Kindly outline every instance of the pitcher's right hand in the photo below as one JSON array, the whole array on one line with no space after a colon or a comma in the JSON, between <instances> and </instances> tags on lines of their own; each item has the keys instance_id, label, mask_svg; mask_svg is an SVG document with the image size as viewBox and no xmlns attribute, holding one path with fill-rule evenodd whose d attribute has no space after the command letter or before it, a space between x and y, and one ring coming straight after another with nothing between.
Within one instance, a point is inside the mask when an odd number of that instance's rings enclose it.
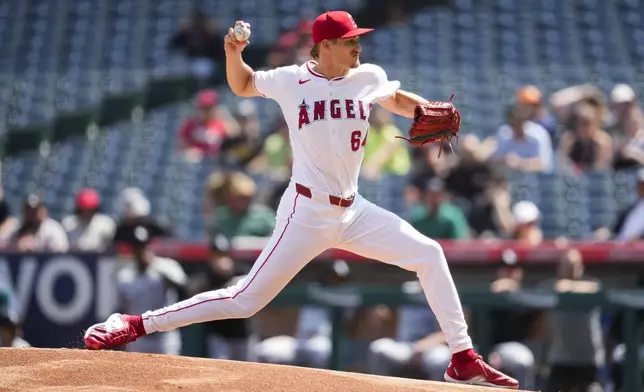
<instances>
[{"instance_id":1,"label":"pitcher's right hand","mask_svg":"<svg viewBox=\"0 0 644 392\"><path fill-rule=\"evenodd\" d=\"M235 36L234 32L234 28L238 26L247 26L250 30L250 24L242 21L237 21L233 27L229 28L228 33L224 38L225 44L225 49L226 53L231 53L238 54L242 52L245 47L249 44L249 41L238 41Z\"/></svg>"}]
</instances>

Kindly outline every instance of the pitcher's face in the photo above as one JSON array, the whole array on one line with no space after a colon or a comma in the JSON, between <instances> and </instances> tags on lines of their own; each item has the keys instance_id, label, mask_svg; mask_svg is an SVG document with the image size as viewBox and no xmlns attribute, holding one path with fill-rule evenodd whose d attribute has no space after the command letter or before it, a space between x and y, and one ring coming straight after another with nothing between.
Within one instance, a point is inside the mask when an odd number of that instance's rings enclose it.
<instances>
[{"instance_id":1,"label":"pitcher's face","mask_svg":"<svg viewBox=\"0 0 644 392\"><path fill-rule=\"evenodd\" d=\"M359 43L359 37L351 37L353 38L338 39L335 43L331 42L330 45L331 57L335 64L343 68L357 68L360 64L359 58L361 51L361 47Z\"/></svg>"}]
</instances>

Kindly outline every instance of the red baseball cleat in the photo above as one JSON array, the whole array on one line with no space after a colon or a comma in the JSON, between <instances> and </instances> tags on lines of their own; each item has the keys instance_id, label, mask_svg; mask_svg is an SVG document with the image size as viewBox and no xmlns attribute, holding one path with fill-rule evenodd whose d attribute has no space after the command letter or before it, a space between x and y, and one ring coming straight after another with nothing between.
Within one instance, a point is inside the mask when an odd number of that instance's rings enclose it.
<instances>
[{"instance_id":1,"label":"red baseball cleat","mask_svg":"<svg viewBox=\"0 0 644 392\"><path fill-rule=\"evenodd\" d=\"M123 315L116 313L110 316L105 322L96 324L88 328L84 335L85 344L88 349L97 350L120 347L132 342L145 334L143 327L142 320L140 316Z\"/></svg>"},{"instance_id":2,"label":"red baseball cleat","mask_svg":"<svg viewBox=\"0 0 644 392\"><path fill-rule=\"evenodd\" d=\"M495 387L509 389L518 389L519 385L518 381L493 368L489 364L485 363L480 355L476 355L476 358L464 363L458 363L451 361L444 375L445 380L449 382L456 383Z\"/></svg>"}]
</instances>

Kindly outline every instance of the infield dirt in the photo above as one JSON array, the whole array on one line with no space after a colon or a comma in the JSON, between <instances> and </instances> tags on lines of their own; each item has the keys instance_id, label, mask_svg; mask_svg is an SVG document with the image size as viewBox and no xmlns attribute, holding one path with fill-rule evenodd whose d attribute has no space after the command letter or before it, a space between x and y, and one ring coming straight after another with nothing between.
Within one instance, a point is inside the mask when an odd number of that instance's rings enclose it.
<instances>
[{"instance_id":1,"label":"infield dirt","mask_svg":"<svg viewBox=\"0 0 644 392\"><path fill-rule=\"evenodd\" d=\"M286 366L173 356L128 353L113 351L94 351L70 349L10 349L0 349L0 392L46 391L51 392L143 392L164 391L199 392L298 392L302 391L329 392L381 392L420 391L433 392L444 391L483 392L504 391L498 389L463 386L437 382L433 382Z\"/></svg>"}]
</instances>

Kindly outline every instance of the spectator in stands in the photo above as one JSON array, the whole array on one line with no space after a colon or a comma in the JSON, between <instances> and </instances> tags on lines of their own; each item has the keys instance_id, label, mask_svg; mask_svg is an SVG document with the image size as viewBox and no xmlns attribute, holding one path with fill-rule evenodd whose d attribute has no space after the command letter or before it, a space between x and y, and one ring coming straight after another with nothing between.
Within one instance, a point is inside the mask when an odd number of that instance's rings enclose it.
<instances>
[{"instance_id":1,"label":"spectator in stands","mask_svg":"<svg viewBox=\"0 0 644 392\"><path fill-rule=\"evenodd\" d=\"M558 152L559 160L563 165L568 166L575 172L582 172L588 170L605 170L612 167L613 159L613 145L611 137L602 128L602 109L589 103L578 104L574 113L574 126L565 131L560 142Z\"/></svg>"},{"instance_id":2,"label":"spectator in stands","mask_svg":"<svg viewBox=\"0 0 644 392\"><path fill-rule=\"evenodd\" d=\"M100 195L93 189L83 189L77 194L76 201L76 210L74 214L66 217L62 220L62 224L68 236L71 251L81 251L102 252L108 249L112 245L112 241L115 233L116 227L114 220L110 217L99 212L100 208Z\"/></svg>"},{"instance_id":3,"label":"spectator in stands","mask_svg":"<svg viewBox=\"0 0 644 392\"><path fill-rule=\"evenodd\" d=\"M401 377L410 377L419 376L426 379L442 381L444 372L450 362L451 352L446 343L444 334L441 330L435 317L430 308L426 306L404 306L399 308L397 331L395 338L382 338L374 341L369 347L368 362L368 372L372 374ZM418 282L408 282L407 286L419 286Z\"/></svg>"},{"instance_id":4,"label":"spectator in stands","mask_svg":"<svg viewBox=\"0 0 644 392\"><path fill-rule=\"evenodd\" d=\"M252 100L245 99L238 102L235 119L239 127L239 132L235 134L228 134L222 145L222 150L225 151L224 166L240 170L246 170L248 164L260 154L262 150L264 141L260 132L260 124L256 106Z\"/></svg>"},{"instance_id":5,"label":"spectator in stands","mask_svg":"<svg viewBox=\"0 0 644 392\"><path fill-rule=\"evenodd\" d=\"M258 361L264 363L304 366L318 368L328 368L331 351L331 335L332 329L330 309L326 307L310 306L304 306L300 309L295 336L281 335L270 337L260 342L257 346L257 353ZM339 260L334 262L321 274L317 283L311 283L312 287L328 288L341 286L349 281L350 275L348 263ZM356 311L350 310L345 313L346 321L351 325L356 315ZM350 345L345 345L345 357L350 356Z\"/></svg>"},{"instance_id":6,"label":"spectator in stands","mask_svg":"<svg viewBox=\"0 0 644 392\"><path fill-rule=\"evenodd\" d=\"M516 98L516 104L521 116L522 117L539 125L546 129L552 141L554 142L558 140L557 127L555 118L549 114L544 105L542 92L535 85L527 85L522 87L517 91Z\"/></svg>"},{"instance_id":7,"label":"spectator in stands","mask_svg":"<svg viewBox=\"0 0 644 392\"><path fill-rule=\"evenodd\" d=\"M23 206L23 216L20 226L12 237L10 246L22 252L66 252L70 249L67 235L61 224L48 216L48 211L43 201L35 194L29 194L25 200Z\"/></svg>"},{"instance_id":8,"label":"spectator in stands","mask_svg":"<svg viewBox=\"0 0 644 392\"><path fill-rule=\"evenodd\" d=\"M199 162L204 156L215 157L219 155L224 140L229 133L231 121L227 121L226 117L222 115L219 109L219 96L217 92L213 90L207 90L199 93L197 97L197 102L198 112L197 116L188 118L184 120L180 128L179 135L181 150L188 160L195 162Z\"/></svg>"},{"instance_id":9,"label":"spectator in stands","mask_svg":"<svg viewBox=\"0 0 644 392\"><path fill-rule=\"evenodd\" d=\"M553 158L552 141L547 131L540 125L531 121L526 121L519 109L515 106L507 108L506 115L506 124L502 125L499 129L496 136L496 148L492 156L492 161L497 161L502 163L512 170L531 172L548 172L552 171L553 165Z\"/></svg>"},{"instance_id":10,"label":"spectator in stands","mask_svg":"<svg viewBox=\"0 0 644 392\"><path fill-rule=\"evenodd\" d=\"M209 322L202 324L206 330L208 355L210 358L243 361L255 361L255 346L256 342L251 319L229 319ZM190 289L190 295L195 295L199 293L231 286L243 279L245 275L237 268L230 254L231 245L224 235L216 235L210 242L209 260L204 265L203 271L196 273L191 280Z\"/></svg>"},{"instance_id":11,"label":"spectator in stands","mask_svg":"<svg viewBox=\"0 0 644 392\"><path fill-rule=\"evenodd\" d=\"M438 239L451 239L455 240L468 238L469 234L469 230L466 219L460 208L448 201L444 183L440 178L433 178L427 184L424 190L424 199L425 205L413 208L410 214L409 222L421 233L431 238Z\"/></svg>"},{"instance_id":12,"label":"spectator in stands","mask_svg":"<svg viewBox=\"0 0 644 392\"><path fill-rule=\"evenodd\" d=\"M445 181L446 188L454 197L466 200L471 200L484 193L486 187L492 172L492 166L480 153L480 142L477 136L472 134L468 134L461 137L458 147L457 154L457 162L455 166L451 168L446 176Z\"/></svg>"},{"instance_id":13,"label":"spectator in stands","mask_svg":"<svg viewBox=\"0 0 644 392\"><path fill-rule=\"evenodd\" d=\"M550 312L549 319L550 323L549 334L551 340L547 359L550 366L550 371L547 392L571 392L596 390L599 385L599 369L604 366L605 358L605 352L601 322L601 309L599 307L589 310L554 310ZM599 281L584 276L584 268L582 256L578 250L570 249L563 256L558 266L556 280L547 282L540 286L562 293L595 293L600 290L601 286Z\"/></svg>"},{"instance_id":14,"label":"spectator in stands","mask_svg":"<svg viewBox=\"0 0 644 392\"><path fill-rule=\"evenodd\" d=\"M178 301L185 296L188 278L180 264L172 259L156 256L153 252L150 244L155 236L144 226L133 226L128 236L128 245L132 251L132 259L124 264L116 273L116 288L118 295L118 311L127 314L141 314L151 309L157 309ZM175 330L149 336L127 345L127 351L178 355L181 351L181 338L179 330Z\"/></svg>"},{"instance_id":15,"label":"spectator in stands","mask_svg":"<svg viewBox=\"0 0 644 392\"><path fill-rule=\"evenodd\" d=\"M225 196L225 191L231 178L232 172L227 170L217 170L208 177L205 184L202 199L202 208L203 218L207 227L210 223L210 220L215 208L220 205L223 204Z\"/></svg>"},{"instance_id":16,"label":"spectator in stands","mask_svg":"<svg viewBox=\"0 0 644 392\"><path fill-rule=\"evenodd\" d=\"M411 160L407 145L399 143L395 136L402 136L401 132L393 122L392 114L379 106L375 107L370 117L370 126L368 138L368 142L365 147L362 171L362 176L367 179L377 179L382 175L396 175L400 176L408 173L411 167Z\"/></svg>"},{"instance_id":17,"label":"spectator in stands","mask_svg":"<svg viewBox=\"0 0 644 392\"><path fill-rule=\"evenodd\" d=\"M410 174L410 182L406 190L406 201L408 205L413 206L423 204L423 197L425 186L430 179L437 177L442 179L446 177L457 158L455 154L446 154L449 150L443 149L440 159L438 156L441 151L441 146L437 143L429 143L419 148L414 148L411 150L412 162L412 168ZM446 149L450 148L445 145Z\"/></svg>"},{"instance_id":18,"label":"spectator in stands","mask_svg":"<svg viewBox=\"0 0 644 392\"><path fill-rule=\"evenodd\" d=\"M180 50L191 62L191 72L202 81L206 83L212 83L219 73L219 69L224 59L224 55L223 40L220 39L221 35L217 21L213 18L209 18L201 9L195 7L188 18L183 22L179 31L172 36L169 44L172 49Z\"/></svg>"},{"instance_id":19,"label":"spectator in stands","mask_svg":"<svg viewBox=\"0 0 644 392\"><path fill-rule=\"evenodd\" d=\"M481 238L503 238L511 236L515 227L515 218L511 210L512 200L507 179L500 168L496 167L490 172L490 176L485 184L483 192L477 194L471 198L471 205L468 215L468 221L473 234Z\"/></svg>"},{"instance_id":20,"label":"spectator in stands","mask_svg":"<svg viewBox=\"0 0 644 392\"><path fill-rule=\"evenodd\" d=\"M208 226L211 239L217 234L221 234L230 239L241 236L260 237L268 237L273 233L275 222L275 212L267 207L258 203L255 199L257 192L257 186L253 179L243 172L232 172L223 192L223 203L215 207Z\"/></svg>"},{"instance_id":21,"label":"spectator in stands","mask_svg":"<svg viewBox=\"0 0 644 392\"><path fill-rule=\"evenodd\" d=\"M163 224L156 218L150 216L150 202L139 188L130 187L125 189L121 192L119 203L120 204L121 216L116 228L113 241L115 243L121 243L128 244L133 241L132 237L134 228L138 226L144 227L154 238L159 237L169 237L173 235L172 231L168 226Z\"/></svg>"},{"instance_id":22,"label":"spectator in stands","mask_svg":"<svg viewBox=\"0 0 644 392\"><path fill-rule=\"evenodd\" d=\"M522 389L531 390L535 385L535 359L532 350L528 347L528 343L542 339L545 331L545 312L520 307L519 309L505 309L491 310L489 319L493 322L489 330L493 331L493 342L494 346L490 354L490 364L512 376L518 380ZM518 291L522 288L523 276L523 270L518 262L515 252L508 250L503 253L501 264L497 271L497 276L490 286L491 291L495 293L509 293Z\"/></svg>"},{"instance_id":23,"label":"spectator in stands","mask_svg":"<svg viewBox=\"0 0 644 392\"><path fill-rule=\"evenodd\" d=\"M540 245L543 240L543 232L539 226L540 216L541 214L538 208L533 202L523 200L517 203L512 208L513 222L511 226L511 238L523 245L536 246Z\"/></svg>"},{"instance_id":24,"label":"spectator in stands","mask_svg":"<svg viewBox=\"0 0 644 392\"><path fill-rule=\"evenodd\" d=\"M629 85L623 84L618 84L613 89L610 96L611 111L613 115L613 119L606 129L613 139L615 152L615 160L613 166L616 170L644 165L644 114L642 110L639 106L633 89Z\"/></svg>"},{"instance_id":25,"label":"spectator in stands","mask_svg":"<svg viewBox=\"0 0 644 392\"><path fill-rule=\"evenodd\" d=\"M248 166L249 173L258 175L260 174L272 180L285 180L290 177L292 164L292 151L290 145L290 141L289 130L284 118L278 115L276 131L265 139L261 152Z\"/></svg>"},{"instance_id":26,"label":"spectator in stands","mask_svg":"<svg viewBox=\"0 0 644 392\"><path fill-rule=\"evenodd\" d=\"M10 242L11 238L19 226L19 220L12 216L11 209L9 205L4 196L4 192L0 186L0 249L8 246Z\"/></svg>"},{"instance_id":27,"label":"spectator in stands","mask_svg":"<svg viewBox=\"0 0 644 392\"><path fill-rule=\"evenodd\" d=\"M641 239L644 237L644 166L637 171L637 185L638 199L630 207L619 213L616 222L612 231L612 235L619 241L633 241Z\"/></svg>"},{"instance_id":28,"label":"spectator in stands","mask_svg":"<svg viewBox=\"0 0 644 392\"><path fill-rule=\"evenodd\" d=\"M601 120L602 125L608 120L606 116L605 106L603 100L602 93L597 87L590 85L578 85L568 87L560 90L551 95L550 100L555 115L559 123L566 129L573 129L575 125L575 113L579 105L585 104L589 104L598 110Z\"/></svg>"}]
</instances>

